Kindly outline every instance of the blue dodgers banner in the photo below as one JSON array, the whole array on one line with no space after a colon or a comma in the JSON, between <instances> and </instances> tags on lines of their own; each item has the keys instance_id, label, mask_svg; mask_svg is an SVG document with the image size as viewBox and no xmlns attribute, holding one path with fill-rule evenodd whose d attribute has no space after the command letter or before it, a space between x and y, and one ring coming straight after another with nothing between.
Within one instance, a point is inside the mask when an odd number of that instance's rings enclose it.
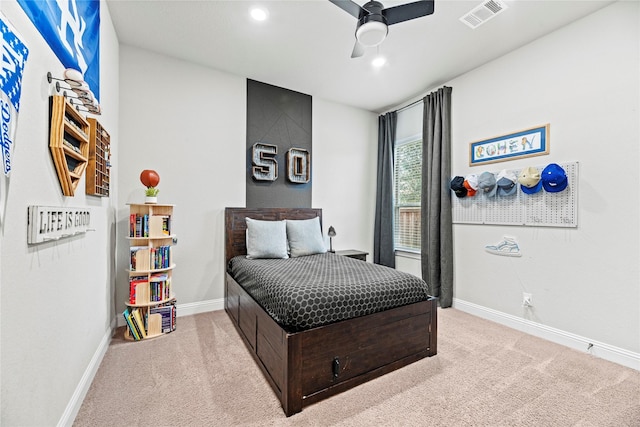
<instances>
[{"instance_id":1,"label":"blue dodgers banner","mask_svg":"<svg viewBox=\"0 0 640 427\"><path fill-rule=\"evenodd\" d=\"M3 14L0 13L0 26L2 53L2 61L0 71L0 141L2 152L3 173L8 177L11 171L11 158L13 151L20 102L22 83L22 77L29 50Z\"/></svg>"},{"instance_id":2,"label":"blue dodgers banner","mask_svg":"<svg viewBox=\"0 0 640 427\"><path fill-rule=\"evenodd\" d=\"M82 72L85 80L94 94L95 98L99 100L100 67L99 58L100 10L100 0L18 0L18 2L65 68L72 68Z\"/></svg>"}]
</instances>

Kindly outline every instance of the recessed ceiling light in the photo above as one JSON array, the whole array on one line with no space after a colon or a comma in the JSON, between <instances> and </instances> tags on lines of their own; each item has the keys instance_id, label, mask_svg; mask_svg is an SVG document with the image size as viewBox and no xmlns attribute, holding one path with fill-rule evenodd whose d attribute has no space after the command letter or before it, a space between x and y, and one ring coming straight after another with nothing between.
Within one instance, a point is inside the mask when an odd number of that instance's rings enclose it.
<instances>
[{"instance_id":1,"label":"recessed ceiling light","mask_svg":"<svg viewBox=\"0 0 640 427\"><path fill-rule=\"evenodd\" d=\"M255 7L250 10L250 14L253 19L257 21L262 21L266 20L268 16L268 12L265 8Z\"/></svg>"},{"instance_id":2,"label":"recessed ceiling light","mask_svg":"<svg viewBox=\"0 0 640 427\"><path fill-rule=\"evenodd\" d=\"M377 56L372 60L371 65L377 68L379 68L385 65L386 63L387 62L385 57L380 55L378 56Z\"/></svg>"}]
</instances>

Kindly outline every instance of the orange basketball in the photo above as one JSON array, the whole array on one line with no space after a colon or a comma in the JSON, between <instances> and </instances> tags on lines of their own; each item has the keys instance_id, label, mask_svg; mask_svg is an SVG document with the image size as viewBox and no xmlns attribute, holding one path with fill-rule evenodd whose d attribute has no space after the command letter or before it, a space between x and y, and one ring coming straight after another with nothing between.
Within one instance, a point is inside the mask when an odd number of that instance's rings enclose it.
<instances>
[{"instance_id":1,"label":"orange basketball","mask_svg":"<svg viewBox=\"0 0 640 427\"><path fill-rule=\"evenodd\" d=\"M152 170L143 170L140 176L140 179L144 186L148 188L149 187L156 187L159 183L160 178L156 171Z\"/></svg>"}]
</instances>

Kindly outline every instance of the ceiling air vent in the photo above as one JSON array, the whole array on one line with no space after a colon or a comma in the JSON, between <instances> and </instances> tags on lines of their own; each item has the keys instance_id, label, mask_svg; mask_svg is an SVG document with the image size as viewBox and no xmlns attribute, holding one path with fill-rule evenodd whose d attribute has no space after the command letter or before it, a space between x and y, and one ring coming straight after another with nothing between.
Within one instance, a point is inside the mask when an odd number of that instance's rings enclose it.
<instances>
[{"instance_id":1,"label":"ceiling air vent","mask_svg":"<svg viewBox=\"0 0 640 427\"><path fill-rule=\"evenodd\" d=\"M460 18L461 21L473 29L478 27L506 9L507 5L503 2L498 0L489 0L482 3Z\"/></svg>"}]
</instances>

